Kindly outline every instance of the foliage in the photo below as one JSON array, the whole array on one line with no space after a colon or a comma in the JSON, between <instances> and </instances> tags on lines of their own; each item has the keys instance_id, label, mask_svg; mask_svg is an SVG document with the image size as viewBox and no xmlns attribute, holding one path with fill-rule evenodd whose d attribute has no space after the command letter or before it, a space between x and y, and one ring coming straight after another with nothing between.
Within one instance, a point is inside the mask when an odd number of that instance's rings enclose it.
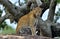
<instances>
[{"instance_id":1,"label":"foliage","mask_svg":"<svg viewBox=\"0 0 60 39\"><path fill-rule=\"evenodd\" d=\"M2 22L4 23L0 24L0 31L2 28L2 32L0 32L0 34L15 34L15 31L12 27L7 25L6 22ZM3 10L2 11L0 7L0 17L1 17Z\"/></svg>"},{"instance_id":2,"label":"foliage","mask_svg":"<svg viewBox=\"0 0 60 39\"><path fill-rule=\"evenodd\" d=\"M57 12L56 14L55 12L56 19L54 20L55 24L60 17L60 7L58 11Z\"/></svg>"},{"instance_id":3,"label":"foliage","mask_svg":"<svg viewBox=\"0 0 60 39\"><path fill-rule=\"evenodd\" d=\"M3 11L0 9L0 18L1 16Z\"/></svg>"},{"instance_id":4,"label":"foliage","mask_svg":"<svg viewBox=\"0 0 60 39\"><path fill-rule=\"evenodd\" d=\"M58 3L60 3L60 0L57 0Z\"/></svg>"},{"instance_id":5,"label":"foliage","mask_svg":"<svg viewBox=\"0 0 60 39\"><path fill-rule=\"evenodd\" d=\"M27 0L23 0L25 1L26 4L27 2Z\"/></svg>"},{"instance_id":6,"label":"foliage","mask_svg":"<svg viewBox=\"0 0 60 39\"><path fill-rule=\"evenodd\" d=\"M58 16L60 16L60 7L59 9L55 15Z\"/></svg>"},{"instance_id":7,"label":"foliage","mask_svg":"<svg viewBox=\"0 0 60 39\"><path fill-rule=\"evenodd\" d=\"M6 22L2 22L4 23L0 24L0 30L2 28L3 30L6 25L7 25ZM3 10L2 11L0 7L0 17L1 17Z\"/></svg>"},{"instance_id":8,"label":"foliage","mask_svg":"<svg viewBox=\"0 0 60 39\"><path fill-rule=\"evenodd\" d=\"M5 30L2 30L2 32L0 34L15 34L15 28L14 30L11 26L7 26L3 29Z\"/></svg>"},{"instance_id":9,"label":"foliage","mask_svg":"<svg viewBox=\"0 0 60 39\"><path fill-rule=\"evenodd\" d=\"M21 6L26 3L21 2L20 4Z\"/></svg>"},{"instance_id":10,"label":"foliage","mask_svg":"<svg viewBox=\"0 0 60 39\"><path fill-rule=\"evenodd\" d=\"M4 27L8 26L7 25L6 22L2 22L4 23L0 24L0 30L1 28L4 29Z\"/></svg>"},{"instance_id":11,"label":"foliage","mask_svg":"<svg viewBox=\"0 0 60 39\"><path fill-rule=\"evenodd\" d=\"M57 3L60 3L60 0L57 0ZM49 0L44 0L47 2Z\"/></svg>"}]
</instances>

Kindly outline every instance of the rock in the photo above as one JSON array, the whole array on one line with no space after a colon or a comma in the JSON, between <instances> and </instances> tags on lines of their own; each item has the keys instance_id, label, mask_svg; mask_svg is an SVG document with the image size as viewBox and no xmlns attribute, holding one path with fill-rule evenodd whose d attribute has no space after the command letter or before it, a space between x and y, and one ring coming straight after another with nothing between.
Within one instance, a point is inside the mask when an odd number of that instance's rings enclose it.
<instances>
[{"instance_id":1,"label":"rock","mask_svg":"<svg viewBox=\"0 0 60 39\"><path fill-rule=\"evenodd\" d=\"M0 35L0 39L53 39L49 37L37 36L22 36L10 35Z\"/></svg>"}]
</instances>

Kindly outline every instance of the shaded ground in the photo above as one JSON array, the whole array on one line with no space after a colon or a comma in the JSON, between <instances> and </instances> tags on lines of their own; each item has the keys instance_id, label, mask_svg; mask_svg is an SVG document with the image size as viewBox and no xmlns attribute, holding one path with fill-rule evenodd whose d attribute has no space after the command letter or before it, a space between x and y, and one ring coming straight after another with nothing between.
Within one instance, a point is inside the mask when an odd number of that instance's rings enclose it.
<instances>
[{"instance_id":1,"label":"shaded ground","mask_svg":"<svg viewBox=\"0 0 60 39\"><path fill-rule=\"evenodd\" d=\"M38 36L22 36L10 35L0 35L0 39L52 39L48 37Z\"/></svg>"}]
</instances>

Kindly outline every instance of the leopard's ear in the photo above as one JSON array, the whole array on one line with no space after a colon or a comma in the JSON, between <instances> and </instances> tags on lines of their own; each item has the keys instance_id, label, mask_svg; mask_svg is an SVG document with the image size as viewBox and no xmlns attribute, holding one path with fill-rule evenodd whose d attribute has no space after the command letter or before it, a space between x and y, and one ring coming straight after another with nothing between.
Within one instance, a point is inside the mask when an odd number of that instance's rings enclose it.
<instances>
[{"instance_id":1,"label":"leopard's ear","mask_svg":"<svg viewBox=\"0 0 60 39\"><path fill-rule=\"evenodd\" d=\"M36 14L32 15L36 18Z\"/></svg>"}]
</instances>

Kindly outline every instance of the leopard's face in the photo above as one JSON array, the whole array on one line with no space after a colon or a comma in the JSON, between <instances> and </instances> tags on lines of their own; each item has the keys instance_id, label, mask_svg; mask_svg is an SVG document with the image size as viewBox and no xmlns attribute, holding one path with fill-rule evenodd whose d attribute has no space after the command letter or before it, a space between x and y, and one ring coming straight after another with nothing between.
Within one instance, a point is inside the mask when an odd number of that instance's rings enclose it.
<instances>
[{"instance_id":1,"label":"leopard's face","mask_svg":"<svg viewBox=\"0 0 60 39\"><path fill-rule=\"evenodd\" d=\"M34 15L35 17L39 17L40 16L42 12L42 8L38 7L34 9L36 10L35 11Z\"/></svg>"}]
</instances>

